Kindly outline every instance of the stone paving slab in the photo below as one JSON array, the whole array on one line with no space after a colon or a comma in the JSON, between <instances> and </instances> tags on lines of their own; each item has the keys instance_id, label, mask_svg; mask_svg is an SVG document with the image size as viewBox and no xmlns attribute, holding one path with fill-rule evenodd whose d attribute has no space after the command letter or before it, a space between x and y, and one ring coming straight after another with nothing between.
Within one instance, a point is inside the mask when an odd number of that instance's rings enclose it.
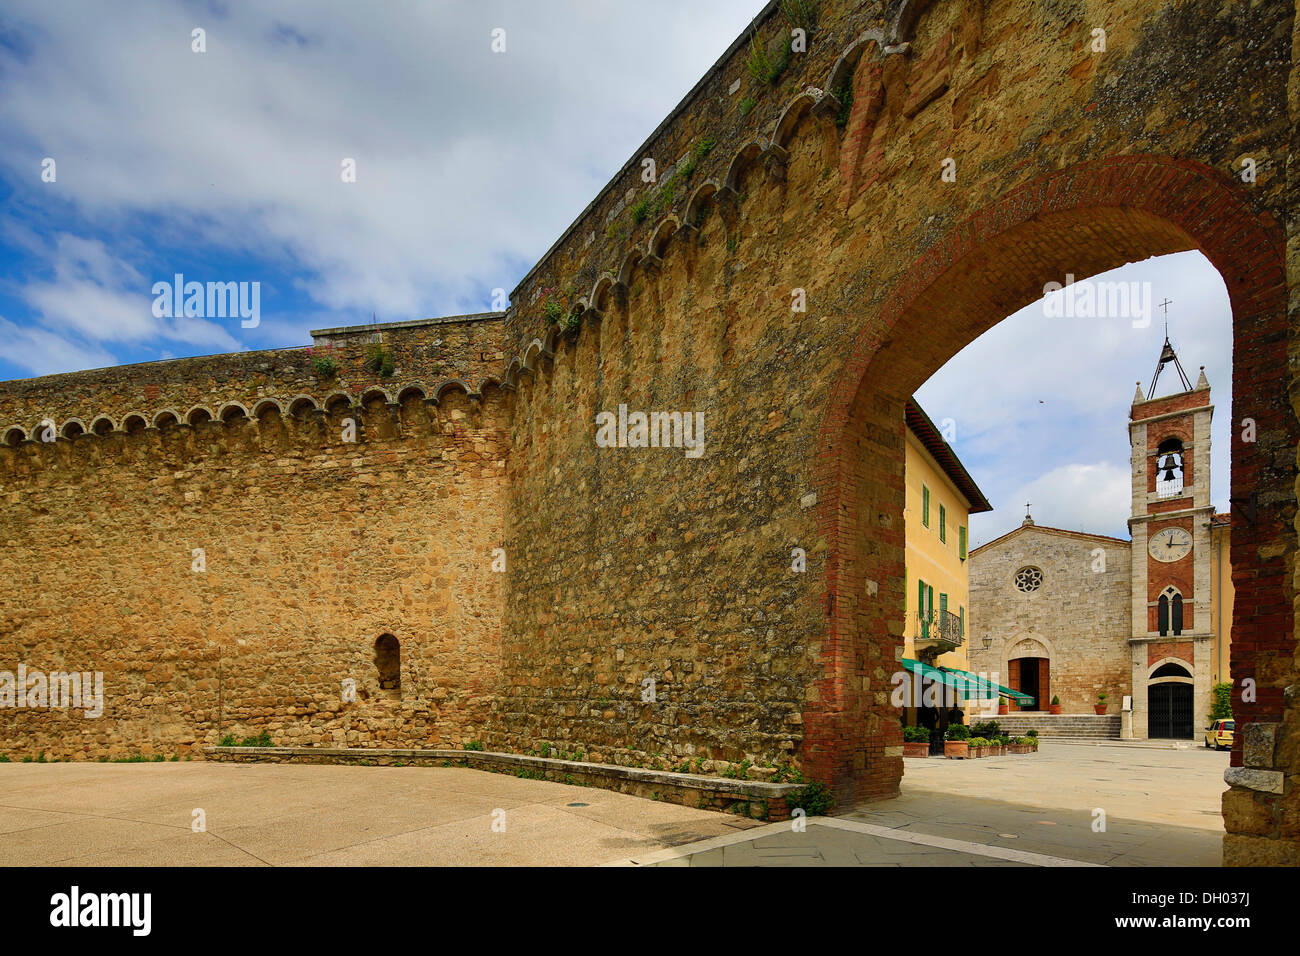
<instances>
[{"instance_id":1,"label":"stone paving slab","mask_svg":"<svg viewBox=\"0 0 1300 956\"><path fill-rule=\"evenodd\" d=\"M0 864L16 866L207 865L590 865L758 826L753 820L603 790L454 767L389 767L183 762L134 764L65 763L0 765ZM190 829L194 808L205 810L207 831L196 833ZM504 819L504 830L492 828Z\"/></svg>"}]
</instances>

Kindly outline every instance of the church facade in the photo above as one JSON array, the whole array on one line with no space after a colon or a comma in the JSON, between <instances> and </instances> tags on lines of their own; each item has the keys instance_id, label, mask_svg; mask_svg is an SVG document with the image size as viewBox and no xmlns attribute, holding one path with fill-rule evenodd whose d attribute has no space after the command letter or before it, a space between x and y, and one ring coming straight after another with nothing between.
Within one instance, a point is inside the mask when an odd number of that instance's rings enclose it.
<instances>
[{"instance_id":1,"label":"church facade","mask_svg":"<svg viewBox=\"0 0 1300 956\"><path fill-rule=\"evenodd\" d=\"M1103 713L1121 716L1120 733L1123 737L1191 739L1208 723L1213 683L1229 680L1231 601L1229 515L1215 515L1210 484L1210 427L1214 410L1203 368L1195 385L1188 380L1167 340L1150 389L1145 397L1139 388L1130 410L1131 478L1130 540L1037 525L1028 514L1020 527L970 552L971 670L1001 675L999 682L1036 699L1022 709L1073 715ZM1153 397L1161 370L1176 370L1183 390L1161 397Z\"/></svg>"}]
</instances>

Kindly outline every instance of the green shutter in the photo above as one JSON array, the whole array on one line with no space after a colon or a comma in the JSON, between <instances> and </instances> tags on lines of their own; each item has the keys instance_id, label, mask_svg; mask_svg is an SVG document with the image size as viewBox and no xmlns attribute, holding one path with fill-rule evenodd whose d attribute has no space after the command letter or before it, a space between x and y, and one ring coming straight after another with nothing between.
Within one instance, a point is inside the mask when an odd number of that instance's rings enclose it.
<instances>
[{"instance_id":1,"label":"green shutter","mask_svg":"<svg viewBox=\"0 0 1300 956\"><path fill-rule=\"evenodd\" d=\"M941 616L947 612L948 596L947 594L941 592L940 597L940 614Z\"/></svg>"},{"instance_id":2,"label":"green shutter","mask_svg":"<svg viewBox=\"0 0 1300 956\"><path fill-rule=\"evenodd\" d=\"M964 526L959 526L959 558L964 561L967 557L967 547L968 543L967 536L967 528Z\"/></svg>"},{"instance_id":3,"label":"green shutter","mask_svg":"<svg viewBox=\"0 0 1300 956\"><path fill-rule=\"evenodd\" d=\"M919 629L918 633L920 637L926 637L925 604L926 584L922 581L918 580L918 615Z\"/></svg>"},{"instance_id":4,"label":"green shutter","mask_svg":"<svg viewBox=\"0 0 1300 956\"><path fill-rule=\"evenodd\" d=\"M922 510L922 525L928 528L930 525L930 491L928 487L923 484L922 493L923 491Z\"/></svg>"},{"instance_id":5,"label":"green shutter","mask_svg":"<svg viewBox=\"0 0 1300 956\"><path fill-rule=\"evenodd\" d=\"M963 639L965 635L965 610L963 606L959 608L959 637L960 635Z\"/></svg>"},{"instance_id":6,"label":"green shutter","mask_svg":"<svg viewBox=\"0 0 1300 956\"><path fill-rule=\"evenodd\" d=\"M933 586L927 585L927 615L933 620L934 602L934 591Z\"/></svg>"},{"instance_id":7,"label":"green shutter","mask_svg":"<svg viewBox=\"0 0 1300 956\"><path fill-rule=\"evenodd\" d=\"M939 508L939 538L942 543L946 543L946 507L940 503Z\"/></svg>"}]
</instances>

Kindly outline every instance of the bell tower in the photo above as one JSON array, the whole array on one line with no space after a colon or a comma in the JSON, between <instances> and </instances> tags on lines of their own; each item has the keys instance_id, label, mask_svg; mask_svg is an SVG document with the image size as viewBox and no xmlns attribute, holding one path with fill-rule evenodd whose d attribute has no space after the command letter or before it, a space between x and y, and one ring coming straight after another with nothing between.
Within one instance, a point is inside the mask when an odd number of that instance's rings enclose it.
<instances>
[{"instance_id":1,"label":"bell tower","mask_svg":"<svg viewBox=\"0 0 1300 956\"><path fill-rule=\"evenodd\" d=\"M1211 687L1212 620L1210 610L1211 542L1210 435L1213 407L1203 365L1195 385L1190 382L1167 335L1146 395L1139 384L1130 410L1132 578L1132 713L1131 736L1189 739L1208 722ZM1156 397L1161 375L1170 372L1176 374L1175 392Z\"/></svg>"}]
</instances>

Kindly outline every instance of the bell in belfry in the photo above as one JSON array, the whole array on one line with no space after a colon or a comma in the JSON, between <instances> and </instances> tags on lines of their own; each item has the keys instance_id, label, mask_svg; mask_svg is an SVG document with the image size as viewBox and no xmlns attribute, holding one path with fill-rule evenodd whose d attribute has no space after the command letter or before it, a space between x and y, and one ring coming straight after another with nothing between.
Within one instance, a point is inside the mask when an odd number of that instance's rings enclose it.
<instances>
[{"instance_id":1,"label":"bell in belfry","mask_svg":"<svg viewBox=\"0 0 1300 956\"><path fill-rule=\"evenodd\" d=\"M1174 470L1178 465L1174 455L1170 454L1166 456L1164 461L1160 468L1166 471L1162 479L1164 482L1171 482L1176 480Z\"/></svg>"}]
</instances>

